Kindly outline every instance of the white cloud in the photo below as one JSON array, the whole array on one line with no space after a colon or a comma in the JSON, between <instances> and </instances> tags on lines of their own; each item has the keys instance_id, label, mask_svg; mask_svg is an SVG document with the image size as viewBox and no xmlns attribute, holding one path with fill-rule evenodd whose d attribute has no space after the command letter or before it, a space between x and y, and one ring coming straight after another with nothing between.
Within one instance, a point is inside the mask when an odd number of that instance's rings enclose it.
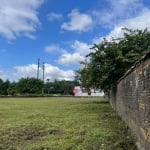
<instances>
[{"instance_id":1,"label":"white cloud","mask_svg":"<svg viewBox=\"0 0 150 150\"><path fill-rule=\"evenodd\" d=\"M81 42L77 40L72 44L72 48L78 53L82 56L86 56L90 51L90 49L91 45L86 44L88 43Z\"/></svg>"},{"instance_id":2,"label":"white cloud","mask_svg":"<svg viewBox=\"0 0 150 150\"><path fill-rule=\"evenodd\" d=\"M33 33L34 32L35 32L37 28L40 24L40 22L37 15L37 10L43 2L45 0L27 0L23 1L17 0L0 0L0 21L1 19L0 26L0 34L10 40L10 39L14 39L18 36L24 35L25 36L30 38L34 38Z\"/></svg>"},{"instance_id":3,"label":"white cloud","mask_svg":"<svg viewBox=\"0 0 150 150\"><path fill-rule=\"evenodd\" d=\"M82 56L78 53L72 53L74 54L68 53L62 55L61 56L58 61L58 63L65 65L68 65L77 64L81 61L84 61L85 57L84 59L84 56Z\"/></svg>"},{"instance_id":4,"label":"white cloud","mask_svg":"<svg viewBox=\"0 0 150 150\"><path fill-rule=\"evenodd\" d=\"M59 68L55 66L53 66L49 64L45 64L45 74L46 78L48 78L53 81L54 79L63 80L73 80L74 79L74 75L75 75L73 70L68 70L66 71L62 70Z\"/></svg>"},{"instance_id":5,"label":"white cloud","mask_svg":"<svg viewBox=\"0 0 150 150\"><path fill-rule=\"evenodd\" d=\"M49 53L54 52L58 52L63 51L63 49L57 45L51 44L53 45L49 45L45 47L45 51Z\"/></svg>"},{"instance_id":6,"label":"white cloud","mask_svg":"<svg viewBox=\"0 0 150 150\"><path fill-rule=\"evenodd\" d=\"M47 17L49 21L60 20L63 18L62 14L59 14L57 13L52 12L48 14Z\"/></svg>"},{"instance_id":7,"label":"white cloud","mask_svg":"<svg viewBox=\"0 0 150 150\"><path fill-rule=\"evenodd\" d=\"M125 28L134 29L139 29L144 30L142 29L148 28L150 31L150 20L148 19L150 15L150 9L146 8L142 2L142 0L123 0L117 1L118 3L117 2L116 4L116 0L108 0L111 4L113 8L111 9L113 10L111 14L112 15L109 19L105 16L104 16L106 20L102 23L108 23L111 21L112 26L111 31L104 37L108 39L109 39L112 37L116 38L120 38L123 37L123 32L122 28L127 27ZM94 43L99 43L102 41L103 37L98 37L94 39L93 40Z\"/></svg>"},{"instance_id":8,"label":"white cloud","mask_svg":"<svg viewBox=\"0 0 150 150\"><path fill-rule=\"evenodd\" d=\"M68 42L67 44L69 44L69 50L65 49L63 49L60 45L52 44L45 47L45 51L49 53L56 52L62 53L61 54L61 55L58 59L57 61L59 64L66 65L79 64L80 62L85 60L85 56L90 52L90 49L91 45L89 45L86 43L76 40L72 43ZM72 53L68 51L71 50L72 52Z\"/></svg>"},{"instance_id":9,"label":"white cloud","mask_svg":"<svg viewBox=\"0 0 150 150\"><path fill-rule=\"evenodd\" d=\"M123 37L123 32L122 28L127 27L125 28L134 29L140 29L142 30L146 28L149 30L150 30L150 20L148 19L150 15L150 9L143 9L143 11L137 16L133 18L127 19L120 23L115 26L114 29L105 37L108 38L113 37L118 38Z\"/></svg>"},{"instance_id":10,"label":"white cloud","mask_svg":"<svg viewBox=\"0 0 150 150\"><path fill-rule=\"evenodd\" d=\"M67 65L78 64L82 61L86 60L85 59L85 57L90 51L90 49L91 45L89 45L86 43L76 40L75 42L74 40L74 43L70 45L70 48L74 50L73 51L72 53L66 52L63 53L60 57L58 61L59 64Z\"/></svg>"},{"instance_id":11,"label":"white cloud","mask_svg":"<svg viewBox=\"0 0 150 150\"><path fill-rule=\"evenodd\" d=\"M73 80L74 78L74 71L72 70L68 70L66 71L62 70L56 66L52 66L51 64L45 64L45 80L48 79L50 79L52 81L56 79L59 80ZM38 66L35 64L30 64L26 66L18 66L14 67L15 71L15 73L13 73L13 77L14 75L15 79L18 79L24 77L37 77L37 70ZM42 78L42 68L40 68L40 75L39 73L41 80Z\"/></svg>"},{"instance_id":12,"label":"white cloud","mask_svg":"<svg viewBox=\"0 0 150 150\"><path fill-rule=\"evenodd\" d=\"M27 77L37 77L37 68L38 68L36 64L30 64L26 66L15 66L14 69L15 69L14 76L18 77L16 78Z\"/></svg>"},{"instance_id":13,"label":"white cloud","mask_svg":"<svg viewBox=\"0 0 150 150\"><path fill-rule=\"evenodd\" d=\"M77 31L84 32L89 30L91 26L93 21L91 16L87 14L81 13L80 13L78 9L73 9L72 12L67 16L70 17L70 22L66 22L61 25L61 28L66 30L73 31Z\"/></svg>"},{"instance_id":14,"label":"white cloud","mask_svg":"<svg viewBox=\"0 0 150 150\"><path fill-rule=\"evenodd\" d=\"M111 0L107 0L108 4L108 5L107 9L99 10L94 10L92 14L93 14L94 17L95 15L95 19L97 23L106 28L111 28L113 27L120 22L126 19L132 18L138 15L142 9L143 7L142 0Z\"/></svg>"},{"instance_id":15,"label":"white cloud","mask_svg":"<svg viewBox=\"0 0 150 150\"><path fill-rule=\"evenodd\" d=\"M141 13L137 16L131 19L125 20L122 24L121 22L122 27L124 25L126 27L134 29L142 29L149 28L150 30L150 20L148 19L150 16L150 9L145 9L147 8L143 9Z\"/></svg>"}]
</instances>

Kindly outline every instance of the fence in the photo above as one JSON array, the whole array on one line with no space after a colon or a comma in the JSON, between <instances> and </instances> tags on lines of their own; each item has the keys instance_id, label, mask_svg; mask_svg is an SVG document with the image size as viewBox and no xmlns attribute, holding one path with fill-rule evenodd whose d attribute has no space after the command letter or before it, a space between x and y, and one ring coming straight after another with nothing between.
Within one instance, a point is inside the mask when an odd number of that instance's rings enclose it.
<instances>
[{"instance_id":1,"label":"fence","mask_svg":"<svg viewBox=\"0 0 150 150\"><path fill-rule=\"evenodd\" d=\"M134 66L132 66L130 70L119 80L116 88L111 89L109 97L110 98L110 102L113 108L116 109L123 119L128 125L135 134L137 138L138 142L138 146L140 150L146 150L150 149L150 52L144 56L137 62L136 62Z\"/></svg>"}]
</instances>

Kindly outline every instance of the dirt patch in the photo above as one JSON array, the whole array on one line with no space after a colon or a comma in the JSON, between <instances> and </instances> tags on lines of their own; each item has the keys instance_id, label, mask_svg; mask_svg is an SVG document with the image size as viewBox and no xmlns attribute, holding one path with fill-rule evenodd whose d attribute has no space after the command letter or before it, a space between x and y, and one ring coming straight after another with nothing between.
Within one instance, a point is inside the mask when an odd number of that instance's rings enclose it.
<instances>
[{"instance_id":1,"label":"dirt patch","mask_svg":"<svg viewBox=\"0 0 150 150\"><path fill-rule=\"evenodd\" d=\"M18 149L16 147L19 145L30 143L36 140L38 140L42 137L50 135L58 135L63 132L60 132L60 130L56 129L47 129L43 127L39 126L31 125L27 126L23 126L13 129L12 129L5 131L0 131L0 150L4 150L5 149L10 150L14 150Z\"/></svg>"},{"instance_id":2,"label":"dirt patch","mask_svg":"<svg viewBox=\"0 0 150 150\"><path fill-rule=\"evenodd\" d=\"M26 126L28 127L23 127L18 129L14 136L15 137L18 139L23 140L33 140L43 136L47 135L47 134L46 130L42 127L36 126Z\"/></svg>"},{"instance_id":3,"label":"dirt patch","mask_svg":"<svg viewBox=\"0 0 150 150\"><path fill-rule=\"evenodd\" d=\"M61 135L62 133L60 130L56 129L50 129L48 132L49 134L54 135Z\"/></svg>"},{"instance_id":4,"label":"dirt patch","mask_svg":"<svg viewBox=\"0 0 150 150\"><path fill-rule=\"evenodd\" d=\"M2 119L6 117L6 114L0 113L0 119Z\"/></svg>"}]
</instances>

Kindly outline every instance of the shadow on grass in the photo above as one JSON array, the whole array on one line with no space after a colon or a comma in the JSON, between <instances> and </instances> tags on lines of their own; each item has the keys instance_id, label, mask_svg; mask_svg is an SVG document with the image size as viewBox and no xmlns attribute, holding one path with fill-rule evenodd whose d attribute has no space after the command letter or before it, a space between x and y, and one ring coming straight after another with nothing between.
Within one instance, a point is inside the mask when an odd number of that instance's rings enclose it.
<instances>
[{"instance_id":1,"label":"shadow on grass","mask_svg":"<svg viewBox=\"0 0 150 150\"><path fill-rule=\"evenodd\" d=\"M98 101L86 101L79 104L84 104L82 105L87 104L92 105L93 104L97 104L102 105L100 104L105 104L109 105L109 101L104 100L100 101L96 100Z\"/></svg>"},{"instance_id":2,"label":"shadow on grass","mask_svg":"<svg viewBox=\"0 0 150 150\"><path fill-rule=\"evenodd\" d=\"M94 101L91 103L98 104L109 104L109 101Z\"/></svg>"}]
</instances>

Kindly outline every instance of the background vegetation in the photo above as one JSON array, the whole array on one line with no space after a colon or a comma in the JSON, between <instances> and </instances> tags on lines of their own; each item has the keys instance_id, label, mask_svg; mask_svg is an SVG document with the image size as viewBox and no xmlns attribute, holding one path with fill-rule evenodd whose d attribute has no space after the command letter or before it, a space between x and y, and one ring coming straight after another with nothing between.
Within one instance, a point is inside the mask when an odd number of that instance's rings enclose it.
<instances>
[{"instance_id":1,"label":"background vegetation","mask_svg":"<svg viewBox=\"0 0 150 150\"><path fill-rule=\"evenodd\" d=\"M45 84L42 80L35 78L22 78L17 82L10 82L9 80L3 81L4 80L0 79L0 95L7 95L18 96L22 95L29 96L42 96L46 95L47 96L55 94L64 95L73 95L73 90L74 86L76 86L80 84L76 81L64 81L66 80L59 81L55 80L54 82L47 81Z\"/></svg>"},{"instance_id":2,"label":"background vegetation","mask_svg":"<svg viewBox=\"0 0 150 150\"><path fill-rule=\"evenodd\" d=\"M123 38L115 39L113 38L109 40L107 39L103 39L99 44L95 44L91 49L91 53L87 56L89 61L83 62L81 63L84 65L83 69L82 69L78 71L77 72L76 78L81 81L82 86L87 87L96 87L101 89L105 92L106 92L111 89L112 86L116 86L116 83L135 62L136 61L146 53L150 45L150 33L147 29L143 30L132 30L125 28L123 29L124 33L124 37Z\"/></svg>"}]
</instances>

